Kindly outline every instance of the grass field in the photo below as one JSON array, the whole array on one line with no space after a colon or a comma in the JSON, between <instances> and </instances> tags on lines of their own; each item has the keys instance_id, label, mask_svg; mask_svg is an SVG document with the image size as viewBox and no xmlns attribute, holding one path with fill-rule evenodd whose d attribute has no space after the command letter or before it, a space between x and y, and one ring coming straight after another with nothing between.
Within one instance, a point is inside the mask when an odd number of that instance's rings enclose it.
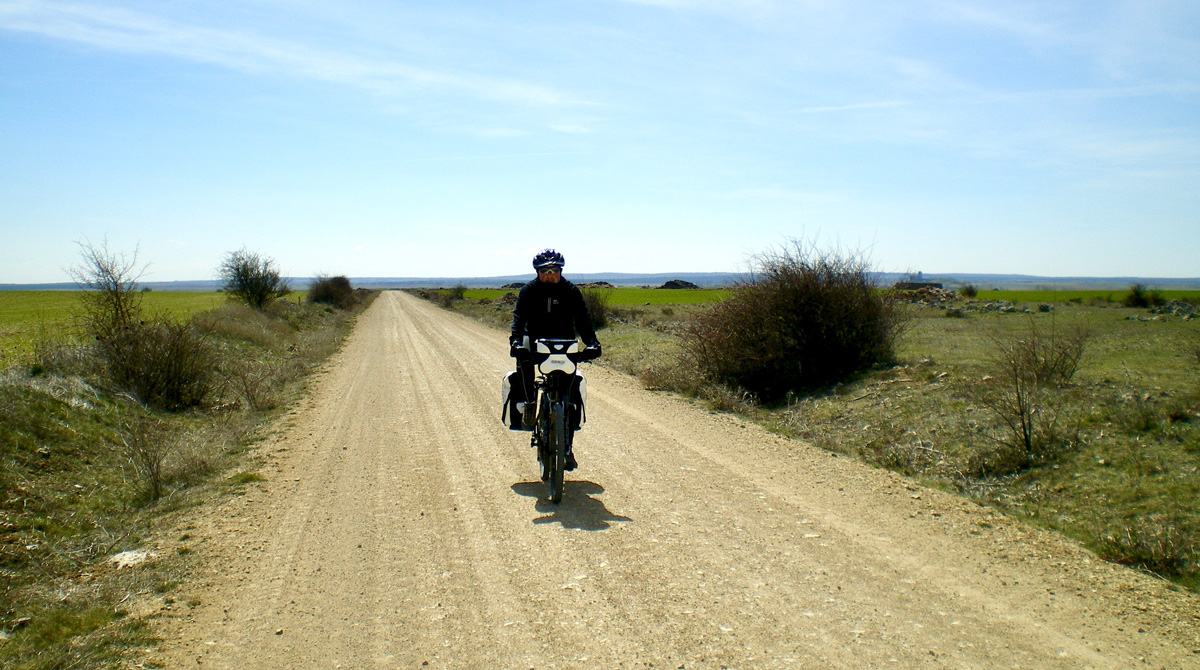
<instances>
[{"instance_id":1,"label":"grass field","mask_svg":"<svg viewBox=\"0 0 1200 670\"><path fill-rule=\"evenodd\" d=\"M1018 303L1066 303L1071 302L1120 304L1129 290L1074 290L1054 291L1050 290L1034 291L979 290L977 296L977 300L1005 300ZM1200 290L1168 290L1159 292L1165 300L1181 300L1200 301Z\"/></svg>"},{"instance_id":2,"label":"grass field","mask_svg":"<svg viewBox=\"0 0 1200 670\"><path fill-rule=\"evenodd\" d=\"M82 313L79 291L0 291L0 370L27 362L39 341L64 337L72 334ZM160 313L182 318L219 306L226 301L226 295L219 293L189 292L147 292L142 294L144 310L149 314Z\"/></svg>"},{"instance_id":3,"label":"grass field","mask_svg":"<svg viewBox=\"0 0 1200 670\"><path fill-rule=\"evenodd\" d=\"M720 301L729 295L728 289L666 289L620 287L613 289L596 289L608 293L610 305L617 307L655 305L680 305L703 304ZM1015 303L1059 303L1120 304L1128 290L1075 290L1053 291L979 290L977 300L994 301L1003 300ZM502 289L468 289L463 296L473 300L487 299L496 300L513 291ZM1187 300L1200 302L1200 290L1169 290L1160 292L1165 300Z\"/></svg>"},{"instance_id":4,"label":"grass field","mask_svg":"<svg viewBox=\"0 0 1200 670\"><path fill-rule=\"evenodd\" d=\"M622 287L611 289L588 289L606 293L609 298L609 304L613 306L702 304L716 302L727 296L729 291L722 289L654 289ZM515 291L499 289L468 289L463 296L473 300L489 299L495 300Z\"/></svg>"}]
</instances>

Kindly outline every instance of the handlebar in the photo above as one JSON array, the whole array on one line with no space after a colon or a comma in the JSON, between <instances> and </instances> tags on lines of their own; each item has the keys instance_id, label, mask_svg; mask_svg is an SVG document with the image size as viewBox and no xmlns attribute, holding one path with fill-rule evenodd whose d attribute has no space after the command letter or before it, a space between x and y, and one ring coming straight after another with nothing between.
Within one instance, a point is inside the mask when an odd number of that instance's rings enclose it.
<instances>
[{"instance_id":1,"label":"handlebar","mask_svg":"<svg viewBox=\"0 0 1200 670\"><path fill-rule=\"evenodd\" d=\"M579 352L568 354L568 357L575 362L582 362L595 360L601 356L601 350L596 347L587 347Z\"/></svg>"},{"instance_id":2,"label":"handlebar","mask_svg":"<svg viewBox=\"0 0 1200 670\"><path fill-rule=\"evenodd\" d=\"M573 363L591 361L600 357L601 349L597 346L580 349L578 341L571 339L547 339L538 339L534 344L533 351L513 349L515 353L522 353L530 358L536 363L540 363L554 355L564 356Z\"/></svg>"}]
</instances>

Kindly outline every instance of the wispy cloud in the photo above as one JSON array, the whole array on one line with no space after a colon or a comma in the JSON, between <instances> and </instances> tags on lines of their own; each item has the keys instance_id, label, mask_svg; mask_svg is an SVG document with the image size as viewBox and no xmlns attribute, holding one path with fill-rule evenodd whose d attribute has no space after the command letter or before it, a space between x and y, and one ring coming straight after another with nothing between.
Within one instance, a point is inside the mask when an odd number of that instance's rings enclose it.
<instances>
[{"instance_id":1,"label":"wispy cloud","mask_svg":"<svg viewBox=\"0 0 1200 670\"><path fill-rule=\"evenodd\" d=\"M999 7L993 4L979 5L966 2L940 2L936 6L949 18L978 27L1003 32L1038 41L1058 41L1062 39L1060 29L1048 19L1030 14L1025 9L1011 5Z\"/></svg>"},{"instance_id":2,"label":"wispy cloud","mask_svg":"<svg viewBox=\"0 0 1200 670\"><path fill-rule=\"evenodd\" d=\"M548 87L504 77L417 67L395 60L371 58L345 50L316 47L293 41L277 39L256 31L220 29L165 19L135 10L76 3L37 2L16 0L0 3L0 30L28 33L117 52L162 55L254 73L273 73L354 87L383 95L398 96L430 90L519 105L560 106L579 103L571 96Z\"/></svg>"},{"instance_id":3,"label":"wispy cloud","mask_svg":"<svg viewBox=\"0 0 1200 670\"><path fill-rule=\"evenodd\" d=\"M575 134L577 135L590 134L594 131L590 128L585 126L573 124L555 124L550 126L551 130L566 134Z\"/></svg>"},{"instance_id":4,"label":"wispy cloud","mask_svg":"<svg viewBox=\"0 0 1200 670\"><path fill-rule=\"evenodd\" d=\"M894 101L884 101L841 105L823 106L814 106L802 108L796 111L799 113L804 114L826 113L863 110L892 108L912 105L913 101L901 100Z\"/></svg>"}]
</instances>

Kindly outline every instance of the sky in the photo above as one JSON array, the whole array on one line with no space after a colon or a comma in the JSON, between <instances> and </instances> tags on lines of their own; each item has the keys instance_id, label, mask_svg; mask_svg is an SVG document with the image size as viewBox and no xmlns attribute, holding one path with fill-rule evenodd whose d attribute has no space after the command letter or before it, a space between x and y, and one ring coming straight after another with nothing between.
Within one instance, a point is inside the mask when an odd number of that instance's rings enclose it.
<instances>
[{"instance_id":1,"label":"sky","mask_svg":"<svg viewBox=\"0 0 1200 670\"><path fill-rule=\"evenodd\" d=\"M531 273L530 258L543 247L565 253L567 272L743 272L760 256L801 241L830 253L864 255L877 271L1125 277L1200 277L1200 4L1192 0L906 0L546 0L403 0L0 0L0 283L64 282L86 243L137 256L146 281L212 279L227 254L242 248L272 259L287 276L480 277Z\"/></svg>"}]
</instances>

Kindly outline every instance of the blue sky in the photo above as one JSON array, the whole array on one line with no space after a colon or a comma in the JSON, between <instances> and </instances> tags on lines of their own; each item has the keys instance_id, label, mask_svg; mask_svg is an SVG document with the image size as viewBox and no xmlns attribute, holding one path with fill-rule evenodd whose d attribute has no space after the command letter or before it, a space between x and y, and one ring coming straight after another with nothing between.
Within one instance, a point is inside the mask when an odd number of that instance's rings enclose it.
<instances>
[{"instance_id":1,"label":"blue sky","mask_svg":"<svg viewBox=\"0 0 1200 670\"><path fill-rule=\"evenodd\" d=\"M1095 1L557 0L552 2L327 0L143 0L69 1L0 0L0 283L67 281L81 240L139 254L152 281L210 279L225 253L245 247L273 258L295 276L490 276L527 272L533 252L550 245L567 254L567 272L743 271L752 256L799 238L868 255L877 270L1105 276L1200 277L1200 3Z\"/></svg>"}]
</instances>

